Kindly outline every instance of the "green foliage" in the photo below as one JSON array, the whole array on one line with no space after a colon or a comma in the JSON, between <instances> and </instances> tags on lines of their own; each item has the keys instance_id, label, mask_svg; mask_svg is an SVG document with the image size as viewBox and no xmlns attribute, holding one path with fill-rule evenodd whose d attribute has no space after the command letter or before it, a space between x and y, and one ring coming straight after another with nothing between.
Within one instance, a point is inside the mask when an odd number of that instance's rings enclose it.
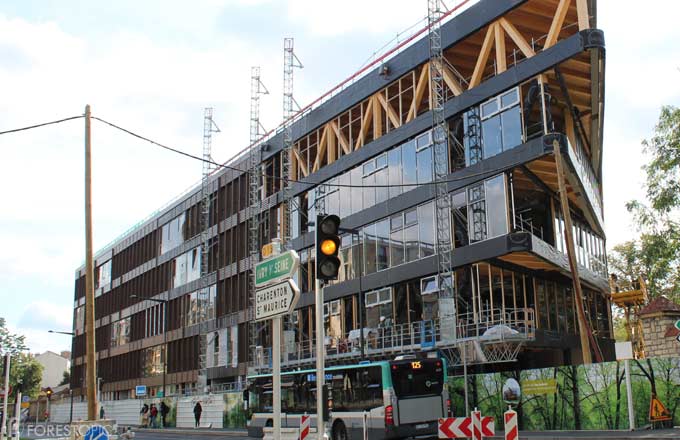
<instances>
[{"instance_id":1,"label":"green foliage","mask_svg":"<svg viewBox=\"0 0 680 440\"><path fill-rule=\"evenodd\" d=\"M67 385L70 384L70 371L67 370L63 372L63 376L62 380L59 384L59 386L63 385Z\"/></svg>"},{"instance_id":2,"label":"green foliage","mask_svg":"<svg viewBox=\"0 0 680 440\"><path fill-rule=\"evenodd\" d=\"M20 353L12 358L10 372L10 383L15 390L20 383L23 395L28 395L35 399L40 391L40 385L42 377L43 366L35 360L35 358L29 354Z\"/></svg>"},{"instance_id":3,"label":"green foliage","mask_svg":"<svg viewBox=\"0 0 680 440\"><path fill-rule=\"evenodd\" d=\"M6 322L4 318L0 317L0 355L3 355L8 352L13 355L15 355L21 352L29 350L25 343L25 336L14 334L9 331L6 326Z\"/></svg>"},{"instance_id":4,"label":"green foliage","mask_svg":"<svg viewBox=\"0 0 680 440\"><path fill-rule=\"evenodd\" d=\"M651 139L643 141L644 150L651 160L643 168L646 174L646 195L649 205L637 200L629 201L626 206L633 215L640 234L639 238L616 246L609 256L610 269L623 280L642 275L647 282L650 298L664 295L673 300L680 300L680 225L678 213L680 212L680 109L670 106L662 107L661 114Z\"/></svg>"}]
</instances>

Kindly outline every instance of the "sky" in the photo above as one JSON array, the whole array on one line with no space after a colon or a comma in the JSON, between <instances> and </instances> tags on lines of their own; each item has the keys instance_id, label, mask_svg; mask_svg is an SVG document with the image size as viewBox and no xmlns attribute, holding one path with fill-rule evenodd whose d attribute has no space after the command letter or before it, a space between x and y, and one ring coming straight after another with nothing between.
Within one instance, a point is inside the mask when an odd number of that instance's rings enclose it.
<instances>
[{"instance_id":1,"label":"sky","mask_svg":"<svg viewBox=\"0 0 680 440\"><path fill-rule=\"evenodd\" d=\"M260 65L263 83L271 93L261 98L261 122L269 130L281 123L283 37L295 37L295 51L305 67L295 71L295 100L304 106L361 67L380 48L404 39L404 31L422 22L427 12L426 0L343 0L211 0L177 1L26 0L0 3L0 131L82 114L89 103L94 115L191 154L201 155L204 107L214 107L214 119L221 131L213 136L213 158L224 162L249 144L250 67ZM84 125L82 119L0 137L0 313L12 330L25 335L33 352L70 350L70 337L48 334L49 329L71 331L75 270L84 262ZM598 2L599 27L605 31L607 52L604 151L604 208L609 248L637 235L624 205L627 200L644 198L641 141L650 136L662 105L680 105L680 29L676 24L680 11L680 1L648 0L643 4L629 0L602 0ZM160 149L93 121L93 221L95 251L101 248L201 180L201 163Z\"/></svg>"}]
</instances>

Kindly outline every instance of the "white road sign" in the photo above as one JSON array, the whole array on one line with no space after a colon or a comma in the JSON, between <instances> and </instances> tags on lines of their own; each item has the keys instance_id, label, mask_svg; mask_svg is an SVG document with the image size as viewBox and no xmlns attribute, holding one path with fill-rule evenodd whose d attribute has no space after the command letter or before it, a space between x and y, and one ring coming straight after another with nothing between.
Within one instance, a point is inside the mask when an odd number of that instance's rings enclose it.
<instances>
[{"instance_id":1,"label":"white road sign","mask_svg":"<svg viewBox=\"0 0 680 440\"><path fill-rule=\"evenodd\" d=\"M257 290L256 295L255 309L256 313L255 320L262 320L270 318L290 312L295 306L299 298L299 290L294 281L289 279L281 283Z\"/></svg>"}]
</instances>

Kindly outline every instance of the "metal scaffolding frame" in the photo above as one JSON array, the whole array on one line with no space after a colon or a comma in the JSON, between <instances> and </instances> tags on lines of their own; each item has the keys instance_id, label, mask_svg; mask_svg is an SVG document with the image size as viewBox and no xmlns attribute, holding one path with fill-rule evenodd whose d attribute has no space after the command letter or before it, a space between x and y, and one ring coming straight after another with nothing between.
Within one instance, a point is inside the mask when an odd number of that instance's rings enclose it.
<instances>
[{"instance_id":1,"label":"metal scaffolding frame","mask_svg":"<svg viewBox=\"0 0 680 440\"><path fill-rule=\"evenodd\" d=\"M250 141L251 147L249 155L249 244L250 268L254 268L260 257L260 216L262 183L261 160L261 153L260 146L256 144L264 130L260 120L260 95L269 94L260 77L260 66L252 66L251 71L250 110ZM254 345L258 335L257 326L254 321L255 311L255 271L250 269L249 288L248 327L250 344Z\"/></svg>"},{"instance_id":2,"label":"metal scaffolding frame","mask_svg":"<svg viewBox=\"0 0 680 440\"><path fill-rule=\"evenodd\" d=\"M209 289L209 278L210 268L209 264L210 244L210 224L211 198L210 177L216 166L211 154L212 140L212 133L220 131L213 119L213 109L209 107L204 109L203 144L202 178L201 189L200 232L201 238L200 287L198 295L199 331L199 357L198 390L205 390L207 386L207 352L208 312L210 306Z\"/></svg>"},{"instance_id":3,"label":"metal scaffolding frame","mask_svg":"<svg viewBox=\"0 0 680 440\"><path fill-rule=\"evenodd\" d=\"M281 234L282 243L286 249L290 249L290 239L291 235L290 226L290 214L295 206L295 202L292 196L292 186L291 182L292 174L292 149L293 145L292 132L292 118L295 114L294 106L299 107L293 96L294 78L294 68L304 68L301 62L294 52L294 38L284 38L284 59L283 82L283 117L284 121L283 140L283 149L281 155L281 174L284 191L283 193L284 201L282 205Z\"/></svg>"}]
</instances>

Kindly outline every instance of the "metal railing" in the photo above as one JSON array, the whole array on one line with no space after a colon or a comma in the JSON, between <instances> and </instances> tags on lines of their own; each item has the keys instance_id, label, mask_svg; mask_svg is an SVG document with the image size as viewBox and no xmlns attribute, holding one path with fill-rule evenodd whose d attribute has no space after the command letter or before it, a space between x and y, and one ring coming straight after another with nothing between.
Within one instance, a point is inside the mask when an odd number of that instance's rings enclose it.
<instances>
[{"instance_id":1,"label":"metal railing","mask_svg":"<svg viewBox=\"0 0 680 440\"><path fill-rule=\"evenodd\" d=\"M535 338L535 321L534 310L530 308L485 309L481 312L460 314L456 319L455 336L446 330L446 322L443 327L441 319L426 320L386 327L364 328L364 351L367 359L390 358L397 354L420 351L430 349L452 347L467 341L476 340L483 344L490 344L527 341ZM360 357L359 330L353 330L342 336L330 336L325 339L326 359L328 364L337 363L350 359L354 360ZM282 365L290 368L311 363L315 358L315 341L305 339L282 348ZM261 372L270 369L272 364L271 348L259 347L251 347L255 356L251 367Z\"/></svg>"}]
</instances>

